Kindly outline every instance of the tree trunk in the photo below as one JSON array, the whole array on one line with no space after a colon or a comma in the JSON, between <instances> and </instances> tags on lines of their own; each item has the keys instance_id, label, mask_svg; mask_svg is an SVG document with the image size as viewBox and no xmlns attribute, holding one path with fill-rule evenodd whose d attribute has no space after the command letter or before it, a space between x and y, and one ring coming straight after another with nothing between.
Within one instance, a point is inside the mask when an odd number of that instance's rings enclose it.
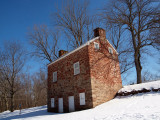
<instances>
[{"instance_id":1,"label":"tree trunk","mask_svg":"<svg viewBox=\"0 0 160 120\"><path fill-rule=\"evenodd\" d=\"M134 56L135 58L134 57L135 61L135 65L137 74L137 84L142 83L141 74L142 69L140 61L140 54Z\"/></svg>"},{"instance_id":2,"label":"tree trunk","mask_svg":"<svg viewBox=\"0 0 160 120\"><path fill-rule=\"evenodd\" d=\"M14 110L14 100L13 102L14 98L14 94L12 92L11 94L11 100L10 111L13 112Z\"/></svg>"},{"instance_id":3,"label":"tree trunk","mask_svg":"<svg viewBox=\"0 0 160 120\"><path fill-rule=\"evenodd\" d=\"M131 26L130 30L132 35L132 40L134 51L134 60L136 69L137 77L137 84L142 83L141 76L142 67L141 64L140 59L141 57L140 50L139 46L136 45L136 38L135 37L137 36L135 36L133 28Z\"/></svg>"},{"instance_id":4,"label":"tree trunk","mask_svg":"<svg viewBox=\"0 0 160 120\"><path fill-rule=\"evenodd\" d=\"M8 100L6 94L4 99L5 103L5 111L8 110Z\"/></svg>"}]
</instances>

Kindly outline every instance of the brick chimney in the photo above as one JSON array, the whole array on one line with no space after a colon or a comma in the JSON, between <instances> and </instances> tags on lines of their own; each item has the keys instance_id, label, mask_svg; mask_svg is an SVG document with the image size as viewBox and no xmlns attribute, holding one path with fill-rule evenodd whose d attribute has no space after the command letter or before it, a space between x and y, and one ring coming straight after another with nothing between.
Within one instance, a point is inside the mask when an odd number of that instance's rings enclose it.
<instances>
[{"instance_id":1,"label":"brick chimney","mask_svg":"<svg viewBox=\"0 0 160 120\"><path fill-rule=\"evenodd\" d=\"M104 29L97 27L99 28L94 29L94 36L97 37L99 36L102 37L106 38L106 33Z\"/></svg>"},{"instance_id":2,"label":"brick chimney","mask_svg":"<svg viewBox=\"0 0 160 120\"><path fill-rule=\"evenodd\" d=\"M63 50L59 50L59 57L63 56L65 54L69 52L64 50Z\"/></svg>"}]
</instances>

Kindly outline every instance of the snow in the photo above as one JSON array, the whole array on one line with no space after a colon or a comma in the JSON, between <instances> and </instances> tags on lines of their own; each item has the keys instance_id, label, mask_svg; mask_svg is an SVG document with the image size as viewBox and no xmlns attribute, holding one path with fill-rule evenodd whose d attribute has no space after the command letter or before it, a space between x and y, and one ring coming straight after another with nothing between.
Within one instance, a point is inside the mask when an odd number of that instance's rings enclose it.
<instances>
[{"instance_id":1,"label":"snow","mask_svg":"<svg viewBox=\"0 0 160 120\"><path fill-rule=\"evenodd\" d=\"M2 113L0 113L0 120L50 120L160 120L160 91L156 92L142 93L131 96L116 97L116 98L98 106L92 109L81 111L69 113L48 113L47 110L47 106L43 106L26 109L23 109L21 115L19 115L19 110L17 110L12 113L11 114L8 110ZM145 88L149 89L150 88L154 88L159 87L160 83L159 81L155 81L155 82L146 83L137 85L133 85L129 87L125 86L122 90L140 89L145 87Z\"/></svg>"},{"instance_id":2,"label":"snow","mask_svg":"<svg viewBox=\"0 0 160 120\"><path fill-rule=\"evenodd\" d=\"M118 93L123 92L130 92L134 90L138 91L136 90L142 90L144 88L148 90L152 90L153 88L156 89L160 88L160 80L157 80L157 81L144 83L132 85L125 86L121 89L118 91Z\"/></svg>"}]
</instances>

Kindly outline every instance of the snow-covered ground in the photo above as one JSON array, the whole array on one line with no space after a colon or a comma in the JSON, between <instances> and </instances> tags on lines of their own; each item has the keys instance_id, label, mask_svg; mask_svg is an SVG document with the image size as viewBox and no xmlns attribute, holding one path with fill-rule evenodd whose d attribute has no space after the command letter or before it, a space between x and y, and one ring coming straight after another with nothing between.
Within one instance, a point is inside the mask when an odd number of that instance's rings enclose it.
<instances>
[{"instance_id":1,"label":"snow-covered ground","mask_svg":"<svg viewBox=\"0 0 160 120\"><path fill-rule=\"evenodd\" d=\"M157 89L160 88L160 80L156 80L158 81L155 81L144 83L131 85L125 86L121 89L120 88L119 93L122 92L130 92L134 90L139 91L137 90L141 90L145 88L147 90Z\"/></svg>"},{"instance_id":2,"label":"snow-covered ground","mask_svg":"<svg viewBox=\"0 0 160 120\"><path fill-rule=\"evenodd\" d=\"M47 110L47 106L35 107L36 108L23 109L21 115L19 115L19 110L17 110L12 113L8 111L1 113L0 114L0 120L160 120L160 92L151 92L147 93L142 93L132 96L121 97L117 97L114 99L110 101L98 106L95 108L87 110L77 112L67 113L63 113L59 114L55 113L48 113ZM149 82L147 86L145 82L145 84L140 84L144 87L149 86ZM157 85L154 84L160 84L156 82L155 83L151 83L153 84L151 88ZM133 90L134 86L133 84L132 88Z\"/></svg>"}]
</instances>

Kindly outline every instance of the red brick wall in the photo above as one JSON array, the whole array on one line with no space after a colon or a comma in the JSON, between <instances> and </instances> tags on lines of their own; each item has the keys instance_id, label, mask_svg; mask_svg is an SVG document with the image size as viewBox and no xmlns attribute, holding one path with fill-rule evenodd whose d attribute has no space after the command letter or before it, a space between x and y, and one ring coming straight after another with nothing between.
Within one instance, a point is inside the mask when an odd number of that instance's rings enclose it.
<instances>
[{"instance_id":1,"label":"red brick wall","mask_svg":"<svg viewBox=\"0 0 160 120\"><path fill-rule=\"evenodd\" d=\"M48 111L53 112L58 112L58 98L62 97L63 98L64 112L69 112L68 103L68 97L70 96L74 96L75 106L75 110L79 110L91 108L93 107L92 102L91 86L89 64L88 50L88 46L85 46L79 50L54 63L48 66ZM86 105L80 106L79 99L79 93L85 91L86 99ZM80 74L76 75L74 75L74 71L73 64L79 61L80 67ZM57 71L57 82L52 82L53 78L53 72L54 72ZM55 108L51 108L51 99L52 97L55 98Z\"/></svg>"},{"instance_id":2,"label":"red brick wall","mask_svg":"<svg viewBox=\"0 0 160 120\"><path fill-rule=\"evenodd\" d=\"M93 107L94 107L107 101L113 99L118 90L122 87L122 83L121 78L119 64L118 60L118 56L116 53L107 41L102 38L103 39L97 39L95 42L99 43L100 47L100 49L99 50L95 50L94 47L94 42L91 43L88 49L89 49L89 55L90 67L91 73L90 71L91 77L92 91ZM111 47L113 51L113 55L108 52L108 48Z\"/></svg>"},{"instance_id":3,"label":"red brick wall","mask_svg":"<svg viewBox=\"0 0 160 120\"><path fill-rule=\"evenodd\" d=\"M94 47L94 42L92 42L91 42L89 46L86 46L58 61L48 66L48 111L53 112L58 112L58 98L63 98L64 110L64 112L69 112L68 101L68 97L70 96L74 96L75 106L75 110L79 110L91 108L112 99L115 95L117 92L122 86L120 71L118 59L118 56L114 50L113 51L113 55L109 54L108 49L108 47L112 47L110 45L104 38L98 39L94 41L100 44L100 50L95 50ZM86 104L87 105L80 106L79 93L81 92L85 92ZM76 75L74 75L74 71L73 66L74 63L78 62L79 60L80 66L80 74ZM57 80L58 79L56 83L52 82L53 78L53 72L57 71L58 76L57 77ZM51 108L51 98L55 98L55 108Z\"/></svg>"}]
</instances>

